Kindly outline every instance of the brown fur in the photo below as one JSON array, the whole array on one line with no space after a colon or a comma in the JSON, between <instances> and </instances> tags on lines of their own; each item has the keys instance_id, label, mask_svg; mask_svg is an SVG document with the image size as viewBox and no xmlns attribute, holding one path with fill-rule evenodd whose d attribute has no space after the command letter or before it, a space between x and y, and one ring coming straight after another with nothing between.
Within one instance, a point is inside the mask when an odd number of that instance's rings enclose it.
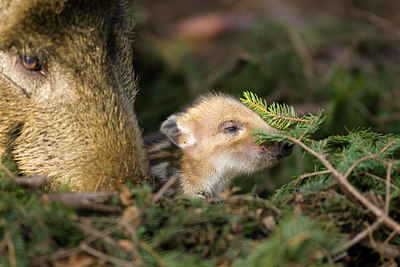
<instances>
[{"instance_id":1,"label":"brown fur","mask_svg":"<svg viewBox=\"0 0 400 267\"><path fill-rule=\"evenodd\" d=\"M112 189L116 184L129 181L136 182L148 173L147 161L133 107L133 102L136 92L136 85L133 73L131 43L131 23L129 19L125 1L53 0L0 0L0 157L10 157L16 160L19 168L25 174L39 173L54 178L51 188L56 190L61 184L68 183L73 190ZM24 68L22 62L25 55L37 57L43 67L41 71L34 71Z\"/></svg>"},{"instance_id":2,"label":"brown fur","mask_svg":"<svg viewBox=\"0 0 400 267\"><path fill-rule=\"evenodd\" d=\"M238 101L226 95L209 95L199 99L195 104L184 111L171 116L161 125L161 132L165 135L151 142L146 142L146 148L149 154L151 174L158 185L163 184L173 176L177 176L178 180L165 195L172 196L176 194L184 194L192 196L218 196L221 192L231 181L235 177L241 174L249 174L259 170L274 166L283 157L291 154L291 147L286 143L275 143L263 144L259 146L255 144L256 138L252 132L257 129L269 132L277 132L277 130L268 125L258 114Z\"/></svg>"}]
</instances>

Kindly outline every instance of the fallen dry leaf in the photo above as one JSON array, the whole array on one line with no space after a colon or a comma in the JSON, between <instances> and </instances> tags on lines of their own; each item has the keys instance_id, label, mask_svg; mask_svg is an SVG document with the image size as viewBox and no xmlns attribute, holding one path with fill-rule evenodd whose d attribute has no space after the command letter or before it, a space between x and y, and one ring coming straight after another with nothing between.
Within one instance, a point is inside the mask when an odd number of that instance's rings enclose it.
<instances>
[{"instance_id":1,"label":"fallen dry leaf","mask_svg":"<svg viewBox=\"0 0 400 267\"><path fill-rule=\"evenodd\" d=\"M264 226L267 230L272 232L276 228L276 224L274 219L273 216L267 216L269 217L264 217L262 220L262 222Z\"/></svg>"},{"instance_id":2,"label":"fallen dry leaf","mask_svg":"<svg viewBox=\"0 0 400 267\"><path fill-rule=\"evenodd\" d=\"M135 228L139 226L140 224L140 218L141 212L139 208L137 206L133 205L126 208L123 213L122 218L127 221Z\"/></svg>"},{"instance_id":3,"label":"fallen dry leaf","mask_svg":"<svg viewBox=\"0 0 400 267\"><path fill-rule=\"evenodd\" d=\"M122 240L118 240L118 244L121 248L122 249L126 252L132 252L134 248L134 246L132 242L132 241L125 239L120 239Z\"/></svg>"}]
</instances>

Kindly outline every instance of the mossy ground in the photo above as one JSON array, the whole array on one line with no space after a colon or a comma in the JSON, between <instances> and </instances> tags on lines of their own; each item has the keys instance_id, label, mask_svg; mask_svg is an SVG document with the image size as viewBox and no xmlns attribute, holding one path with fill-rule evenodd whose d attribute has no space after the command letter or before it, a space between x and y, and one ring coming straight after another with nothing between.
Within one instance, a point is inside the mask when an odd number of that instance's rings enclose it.
<instances>
[{"instance_id":1,"label":"mossy ground","mask_svg":"<svg viewBox=\"0 0 400 267\"><path fill-rule=\"evenodd\" d=\"M395 1L316 1L282 1L267 8L256 1L237 4L226 1L170 1L168 5L161 5L161 1L137 1L133 14L137 19L136 56L135 63L140 76L141 90L135 103L140 123L146 134L154 132L167 116L189 103L201 93L211 90L221 90L238 97L245 91L252 91L270 102L275 101L292 105L306 113L324 108L327 121L313 138L318 139L344 134L346 140L331 142L326 157L342 172L355 160L362 155L346 146L355 142L348 135L348 129L369 128L372 133L399 133L400 89L399 3ZM292 156L277 167L249 178L239 178L234 186L240 186L241 190L233 194L226 193L222 200L168 199L154 203L150 187L129 187L108 204L123 206L122 214L114 214L77 210L65 205L47 201L46 192L20 188L0 169L0 260L2 266L52 265L59 266L143 265L176 266L294 266L347 265L371 266L400 263L400 237L383 223L373 231L364 231L376 222L376 217L337 184L331 176L323 174L295 181L305 173L320 171L322 164L297 146ZM351 183L376 206L384 209L386 198L387 165L370 160L363 163L350 177ZM243 9L250 19L250 24L237 17L244 27L228 27L217 35L182 37L178 26L195 15L203 15L212 12L221 18L230 13L243 13ZM389 216L396 221L400 220L398 149L385 156L385 160L392 162ZM386 142L374 134L357 135L366 140L365 148L370 149L378 141ZM367 234L362 240L347 248L342 246L362 232ZM293 13L289 17L279 16L283 4ZM8 168L18 173L13 162L5 162Z\"/></svg>"}]
</instances>

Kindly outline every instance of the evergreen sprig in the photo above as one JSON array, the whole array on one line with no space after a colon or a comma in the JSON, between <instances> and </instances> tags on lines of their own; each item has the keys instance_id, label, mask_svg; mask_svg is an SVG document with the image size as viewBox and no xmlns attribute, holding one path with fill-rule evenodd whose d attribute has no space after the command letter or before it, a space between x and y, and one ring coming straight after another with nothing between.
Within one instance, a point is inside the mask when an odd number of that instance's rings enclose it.
<instances>
[{"instance_id":1,"label":"evergreen sprig","mask_svg":"<svg viewBox=\"0 0 400 267\"><path fill-rule=\"evenodd\" d=\"M269 133L259 130L255 131L255 135L262 141L281 141L285 139L284 135L296 138L308 138L310 134L311 134L318 130L325 118L322 115L322 111L318 111L316 115L310 114L299 117L293 106L290 106L286 104L281 104L274 102L268 105L266 101L255 94L247 91L243 93L244 98L241 98L242 102L254 110L270 125L280 131L280 134Z\"/></svg>"}]
</instances>

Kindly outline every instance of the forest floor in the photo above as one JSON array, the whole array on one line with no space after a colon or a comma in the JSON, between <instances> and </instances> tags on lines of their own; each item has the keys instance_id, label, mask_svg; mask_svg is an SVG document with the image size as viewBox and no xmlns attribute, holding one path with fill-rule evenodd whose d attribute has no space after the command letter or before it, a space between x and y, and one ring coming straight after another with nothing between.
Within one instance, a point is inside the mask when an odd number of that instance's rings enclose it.
<instances>
[{"instance_id":1,"label":"forest floor","mask_svg":"<svg viewBox=\"0 0 400 267\"><path fill-rule=\"evenodd\" d=\"M135 104L140 124L146 134L154 133L165 118L190 103L200 95L209 91L222 91L239 98L243 91L251 91L270 102L285 103L294 106L299 113L314 113L323 108L326 120L312 137L312 141L288 137L295 146L293 155L274 168L249 177L239 177L233 186L217 199L200 200L183 197L165 200L147 186L126 185L117 192L78 193L50 192L24 182L12 161L0 164L0 266L397 266L400 262L400 137L400 30L400 2L394 0L376 1L258 0L236 1L231 0L181 1L134 0L132 15L136 19L135 63L141 89ZM38 175L30 180L45 184L48 180Z\"/></svg>"}]
</instances>

